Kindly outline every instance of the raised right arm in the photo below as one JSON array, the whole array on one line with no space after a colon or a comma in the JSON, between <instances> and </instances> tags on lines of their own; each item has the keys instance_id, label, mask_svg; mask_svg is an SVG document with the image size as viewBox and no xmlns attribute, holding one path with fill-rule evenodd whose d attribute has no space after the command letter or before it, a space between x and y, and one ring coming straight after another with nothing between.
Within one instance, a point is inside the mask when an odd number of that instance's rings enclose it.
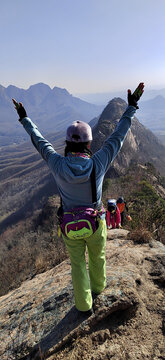
<instances>
[{"instance_id":1,"label":"raised right arm","mask_svg":"<svg viewBox=\"0 0 165 360\"><path fill-rule=\"evenodd\" d=\"M93 159L96 161L101 172L104 173L106 172L120 150L123 144L124 140L131 125L131 122L138 107L137 103L143 93L144 89L144 83L140 83L132 95L131 90L128 90L128 106L126 110L122 116L114 131L110 136L104 143L104 144L100 150L96 152L93 156Z\"/></svg>"}]
</instances>

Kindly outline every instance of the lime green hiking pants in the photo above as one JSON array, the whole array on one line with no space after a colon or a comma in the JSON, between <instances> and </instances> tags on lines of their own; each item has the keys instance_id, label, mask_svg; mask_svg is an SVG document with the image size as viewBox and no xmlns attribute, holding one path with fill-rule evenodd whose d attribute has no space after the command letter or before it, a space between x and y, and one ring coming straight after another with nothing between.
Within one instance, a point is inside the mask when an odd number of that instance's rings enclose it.
<instances>
[{"instance_id":1,"label":"lime green hiking pants","mask_svg":"<svg viewBox=\"0 0 165 360\"><path fill-rule=\"evenodd\" d=\"M86 239L76 240L77 239L71 240L65 237L64 238L65 243L70 256L71 264L72 279L74 292L75 302L76 308L81 311L86 311L92 308L92 296L91 291L98 294L105 288L106 284L106 267L105 252L107 232L105 220L100 220L98 228L95 233ZM89 277L87 269L85 253L87 247L88 253L88 261Z\"/></svg>"}]
</instances>

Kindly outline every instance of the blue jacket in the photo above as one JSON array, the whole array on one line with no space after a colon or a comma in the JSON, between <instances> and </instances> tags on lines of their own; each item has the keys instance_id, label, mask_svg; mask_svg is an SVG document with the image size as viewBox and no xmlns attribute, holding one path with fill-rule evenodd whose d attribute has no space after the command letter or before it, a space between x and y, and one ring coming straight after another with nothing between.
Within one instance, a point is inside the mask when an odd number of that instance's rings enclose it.
<instances>
[{"instance_id":1,"label":"blue jacket","mask_svg":"<svg viewBox=\"0 0 165 360\"><path fill-rule=\"evenodd\" d=\"M96 177L97 201L96 207L101 204L102 190L102 185L104 176L110 165L115 158L121 148L125 137L131 125L131 120L136 112L136 108L132 106L128 106L112 134L104 143L101 149L94 154L91 158L85 157L75 157L70 154L65 157L57 153L52 146L41 134L38 130L37 126L32 122L30 118L26 117L21 121L25 129L30 136L34 145L43 158L47 163L54 177L59 190L60 196L61 196L64 210L71 208L83 206L88 207L93 207L92 201L91 184L90 177L94 161Z\"/></svg>"}]
</instances>

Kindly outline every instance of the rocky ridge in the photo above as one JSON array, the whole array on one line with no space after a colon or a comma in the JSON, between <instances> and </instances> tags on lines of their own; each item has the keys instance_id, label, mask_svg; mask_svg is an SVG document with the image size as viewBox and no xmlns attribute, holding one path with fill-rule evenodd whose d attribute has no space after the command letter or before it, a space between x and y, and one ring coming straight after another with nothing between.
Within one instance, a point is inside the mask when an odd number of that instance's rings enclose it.
<instances>
[{"instance_id":1,"label":"rocky ridge","mask_svg":"<svg viewBox=\"0 0 165 360\"><path fill-rule=\"evenodd\" d=\"M165 175L165 148L159 141L155 135L149 130L142 125L137 119L138 115L138 109L135 115L136 115L132 121L132 125L128 132L122 148L112 165L108 173L108 176L112 177L112 174L119 175L123 174L128 167L133 163L137 162L143 164L146 162L150 162L163 174L161 175ZM97 123L93 129L93 136L92 149L95 153L101 147L104 142L113 131L125 110L128 104L123 100L119 98L113 98L104 109L99 118Z\"/></svg>"},{"instance_id":2,"label":"rocky ridge","mask_svg":"<svg viewBox=\"0 0 165 360\"><path fill-rule=\"evenodd\" d=\"M78 316L74 303L69 260L66 260L54 268L25 282L17 289L0 298L0 324L1 330L0 339L0 360L31 359L47 359L52 360L59 359L72 360L81 359L102 360L106 359L123 360L151 359L156 360L165 359L165 349L163 339L165 324L163 318L165 269L165 246L151 238L137 244L131 237L131 233L124 229L108 230L107 247L107 286L103 293L96 297L93 304L94 314L85 320Z\"/></svg>"}]
</instances>

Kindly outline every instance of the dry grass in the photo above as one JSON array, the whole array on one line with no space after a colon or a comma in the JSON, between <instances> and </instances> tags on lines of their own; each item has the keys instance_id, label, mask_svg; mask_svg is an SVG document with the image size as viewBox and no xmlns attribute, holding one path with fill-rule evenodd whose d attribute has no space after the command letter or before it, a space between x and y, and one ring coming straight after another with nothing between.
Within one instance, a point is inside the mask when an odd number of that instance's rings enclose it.
<instances>
[{"instance_id":1,"label":"dry grass","mask_svg":"<svg viewBox=\"0 0 165 360\"><path fill-rule=\"evenodd\" d=\"M128 238L132 240L136 244L142 244L149 243L153 238L152 239L152 234L147 229L143 228L139 229L136 229L132 231L128 234Z\"/></svg>"},{"instance_id":2,"label":"dry grass","mask_svg":"<svg viewBox=\"0 0 165 360\"><path fill-rule=\"evenodd\" d=\"M0 276L0 297L12 289L18 287L24 281L31 278L37 274L46 271L55 266L65 259L67 256L65 245L63 239L57 237L57 225L56 214L57 206L51 198L45 207L45 208L34 217L30 218L18 223L17 225L12 228L8 228L0 237L0 265L1 269Z\"/></svg>"}]
</instances>

